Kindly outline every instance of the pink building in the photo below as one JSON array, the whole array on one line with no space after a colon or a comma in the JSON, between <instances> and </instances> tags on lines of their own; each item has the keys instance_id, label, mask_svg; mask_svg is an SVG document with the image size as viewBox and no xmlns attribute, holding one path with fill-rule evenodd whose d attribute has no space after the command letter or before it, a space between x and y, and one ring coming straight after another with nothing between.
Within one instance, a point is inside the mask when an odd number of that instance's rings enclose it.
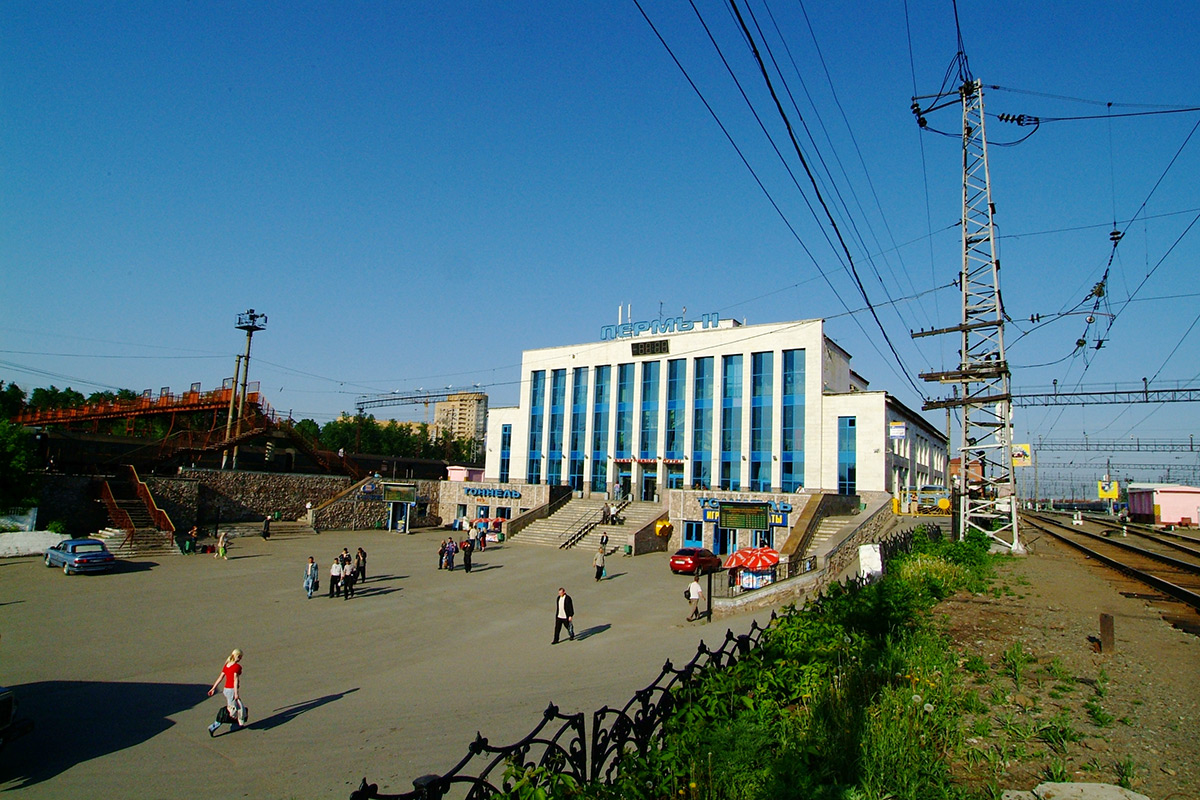
<instances>
[{"instance_id":1,"label":"pink building","mask_svg":"<svg viewBox=\"0 0 1200 800\"><path fill-rule=\"evenodd\" d=\"M1191 527L1200 524L1200 488L1173 484L1135 484L1129 484L1127 492L1130 516L1133 521L1163 525L1175 525Z\"/></svg>"},{"instance_id":2,"label":"pink building","mask_svg":"<svg viewBox=\"0 0 1200 800\"><path fill-rule=\"evenodd\" d=\"M481 481L483 478L484 469L480 468L469 467L463 466L451 465L447 467L447 479L454 482Z\"/></svg>"}]
</instances>

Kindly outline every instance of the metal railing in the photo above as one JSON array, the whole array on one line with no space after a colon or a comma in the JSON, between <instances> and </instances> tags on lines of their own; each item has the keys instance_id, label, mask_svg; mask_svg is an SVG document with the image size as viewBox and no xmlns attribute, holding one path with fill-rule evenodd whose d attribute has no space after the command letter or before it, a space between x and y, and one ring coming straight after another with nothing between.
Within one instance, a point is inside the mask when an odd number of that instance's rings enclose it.
<instances>
[{"instance_id":1,"label":"metal railing","mask_svg":"<svg viewBox=\"0 0 1200 800\"><path fill-rule=\"evenodd\" d=\"M774 565L770 568L749 573L739 567L728 570L722 569L720 574L728 577L724 580L714 579L712 594L714 598L729 598L743 595L766 588L779 582L813 572L817 570L817 560L815 556L809 556L802 559L796 559ZM752 579L743 579L746 574L753 575Z\"/></svg>"},{"instance_id":2,"label":"metal railing","mask_svg":"<svg viewBox=\"0 0 1200 800\"><path fill-rule=\"evenodd\" d=\"M563 536L558 549L567 549L572 547L585 537L588 533L601 524L605 524L603 520L603 509L594 509L582 515L568 527L568 531ZM624 500L617 503L613 508L612 513L613 517L619 517L621 511L625 510L632 501Z\"/></svg>"},{"instance_id":3,"label":"metal railing","mask_svg":"<svg viewBox=\"0 0 1200 800\"><path fill-rule=\"evenodd\" d=\"M131 541L135 532L135 528L129 514L117 504L107 480L102 480L100 486L100 496L108 511L109 517L113 524L127 533L122 543L122 547Z\"/></svg>"},{"instance_id":4,"label":"metal railing","mask_svg":"<svg viewBox=\"0 0 1200 800\"><path fill-rule=\"evenodd\" d=\"M166 512L158 507L148 487L140 478L134 466L127 464L138 497L146 508L152 521L156 528L167 533L174 534L176 529Z\"/></svg>"},{"instance_id":5,"label":"metal railing","mask_svg":"<svg viewBox=\"0 0 1200 800\"><path fill-rule=\"evenodd\" d=\"M622 753L636 751L643 756L654 747L664 724L678 707L680 690L696 686L705 673L733 666L757 647L764 632L776 621L774 611L765 627L754 621L746 634L736 635L728 629L722 646L712 651L701 641L692 660L678 669L668 660L653 682L636 693L621 709L604 706L592 714L590 744L582 713L563 715L552 702L543 713L542 719L528 735L512 745L493 746L479 734L469 746L467 754L447 773L425 775L413 780L413 791L395 794L380 794L378 784L368 783L365 777L350 800L441 800L452 797L480 800L511 791L515 780L524 779L530 770L542 768L549 774L568 775L578 782L612 782ZM547 731L553 723L560 723L555 730Z\"/></svg>"}]
</instances>

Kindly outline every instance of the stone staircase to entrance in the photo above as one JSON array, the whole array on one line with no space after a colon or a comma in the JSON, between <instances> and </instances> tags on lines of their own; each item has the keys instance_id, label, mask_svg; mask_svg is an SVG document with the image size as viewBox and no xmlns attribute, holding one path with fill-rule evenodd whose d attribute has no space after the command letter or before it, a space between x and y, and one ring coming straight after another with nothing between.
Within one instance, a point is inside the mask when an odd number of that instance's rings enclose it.
<instances>
[{"instance_id":1,"label":"stone staircase to entrance","mask_svg":"<svg viewBox=\"0 0 1200 800\"><path fill-rule=\"evenodd\" d=\"M109 527L101 530L93 537L103 540L110 551L118 558L124 559L139 558L150 558L181 554L179 548L175 545L172 535L150 526L144 527L139 524L132 537L127 538L127 532L121 529Z\"/></svg>"},{"instance_id":2,"label":"stone staircase to entrance","mask_svg":"<svg viewBox=\"0 0 1200 800\"><path fill-rule=\"evenodd\" d=\"M808 555L819 552L832 539L839 535L842 530L848 526L856 525L862 522L862 518L858 516L846 516L836 517L830 516L821 520L804 554L797 554L792 558L802 558Z\"/></svg>"},{"instance_id":3,"label":"stone staircase to entrance","mask_svg":"<svg viewBox=\"0 0 1200 800\"><path fill-rule=\"evenodd\" d=\"M535 522L525 528L512 538L512 542L545 546L558 547L573 533L590 521L598 521L601 517L604 497L591 498L574 498L549 517ZM662 514L664 508L658 503L632 502L619 513L625 524L595 527L574 546L593 551L599 547L601 533L607 532L609 536L608 554L616 551L625 541L626 536L652 521Z\"/></svg>"}]
</instances>

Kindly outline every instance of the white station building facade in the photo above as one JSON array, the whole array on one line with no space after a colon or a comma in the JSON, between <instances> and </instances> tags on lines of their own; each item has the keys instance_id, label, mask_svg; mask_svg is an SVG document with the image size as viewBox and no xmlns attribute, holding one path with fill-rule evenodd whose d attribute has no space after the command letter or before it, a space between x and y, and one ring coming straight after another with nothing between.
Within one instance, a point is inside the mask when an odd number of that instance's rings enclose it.
<instances>
[{"instance_id":1,"label":"white station building facade","mask_svg":"<svg viewBox=\"0 0 1200 800\"><path fill-rule=\"evenodd\" d=\"M599 342L523 351L519 406L489 408L484 481L491 486L569 485L578 495L632 496L633 500L660 501L670 490L772 497L796 492L892 493L929 484L947 485L946 436L884 391L874 391L850 368L851 355L825 335L823 319L751 325L706 314L603 326Z\"/></svg>"}]
</instances>

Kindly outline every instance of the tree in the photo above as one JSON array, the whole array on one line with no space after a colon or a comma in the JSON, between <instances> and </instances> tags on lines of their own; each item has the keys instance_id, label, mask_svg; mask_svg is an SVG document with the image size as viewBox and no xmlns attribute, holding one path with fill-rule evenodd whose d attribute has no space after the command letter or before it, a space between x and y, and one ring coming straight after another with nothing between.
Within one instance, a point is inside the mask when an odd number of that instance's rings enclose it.
<instances>
[{"instance_id":1,"label":"tree","mask_svg":"<svg viewBox=\"0 0 1200 800\"><path fill-rule=\"evenodd\" d=\"M319 441L321 434L320 426L312 419L306 418L297 422L294 426L295 430L305 436L315 441Z\"/></svg>"},{"instance_id":2,"label":"tree","mask_svg":"<svg viewBox=\"0 0 1200 800\"><path fill-rule=\"evenodd\" d=\"M60 391L55 385L47 388L38 387L33 390L29 403L29 407L35 410L63 409L83 405L87 399L79 392L68 387Z\"/></svg>"},{"instance_id":3,"label":"tree","mask_svg":"<svg viewBox=\"0 0 1200 800\"><path fill-rule=\"evenodd\" d=\"M8 420L20 413L26 407L26 393L17 385L11 382L6 385L0 380L0 419Z\"/></svg>"},{"instance_id":4,"label":"tree","mask_svg":"<svg viewBox=\"0 0 1200 800\"><path fill-rule=\"evenodd\" d=\"M34 459L34 452L32 436L27 430L6 420L0 420L0 507L7 508L17 507L26 508L36 504L35 496L36 480L31 471Z\"/></svg>"}]
</instances>

